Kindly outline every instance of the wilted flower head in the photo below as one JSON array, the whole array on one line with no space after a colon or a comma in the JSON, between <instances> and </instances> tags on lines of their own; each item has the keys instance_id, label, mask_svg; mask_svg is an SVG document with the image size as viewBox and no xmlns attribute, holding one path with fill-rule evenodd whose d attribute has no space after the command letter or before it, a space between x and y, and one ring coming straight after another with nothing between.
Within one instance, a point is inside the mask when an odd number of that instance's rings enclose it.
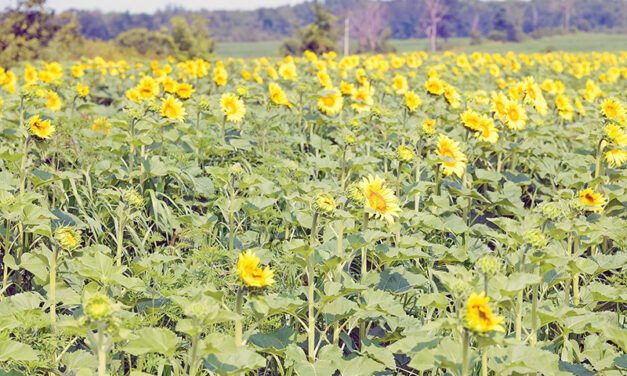
<instances>
[{"instance_id":1,"label":"wilted flower head","mask_svg":"<svg viewBox=\"0 0 627 376\"><path fill-rule=\"evenodd\" d=\"M54 238L61 248L67 251L71 251L79 247L82 243L82 239L80 231L70 226L64 226L60 227L55 231Z\"/></svg>"}]
</instances>

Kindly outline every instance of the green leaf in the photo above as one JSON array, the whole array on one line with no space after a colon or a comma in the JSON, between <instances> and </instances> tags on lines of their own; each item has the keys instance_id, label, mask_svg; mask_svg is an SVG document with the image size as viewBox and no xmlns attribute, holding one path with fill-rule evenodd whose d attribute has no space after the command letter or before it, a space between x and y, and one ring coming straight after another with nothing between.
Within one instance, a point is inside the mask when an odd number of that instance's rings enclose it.
<instances>
[{"instance_id":1,"label":"green leaf","mask_svg":"<svg viewBox=\"0 0 627 376\"><path fill-rule=\"evenodd\" d=\"M179 339L175 333L165 328L154 328L143 328L137 331L136 338L129 340L129 342L123 349L133 355L139 355L154 352L170 357L175 353L178 345Z\"/></svg>"},{"instance_id":2,"label":"green leaf","mask_svg":"<svg viewBox=\"0 0 627 376\"><path fill-rule=\"evenodd\" d=\"M0 340L0 361L6 362L7 361L38 361L38 353L30 347L26 345L16 341L10 340Z\"/></svg>"}]
</instances>

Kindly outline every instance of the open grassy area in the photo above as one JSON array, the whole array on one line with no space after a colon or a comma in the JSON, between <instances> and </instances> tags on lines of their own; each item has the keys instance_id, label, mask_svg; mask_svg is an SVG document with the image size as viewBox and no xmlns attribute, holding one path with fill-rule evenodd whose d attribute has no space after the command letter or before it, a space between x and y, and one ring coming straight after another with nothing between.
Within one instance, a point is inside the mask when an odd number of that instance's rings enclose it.
<instances>
[{"instance_id":1,"label":"open grassy area","mask_svg":"<svg viewBox=\"0 0 627 376\"><path fill-rule=\"evenodd\" d=\"M627 34L578 33L568 35L549 37L541 39L530 39L520 43L502 43L485 40L481 45L470 45L470 38L451 38L445 41L441 40L447 50L461 51L504 52L510 51L519 52L545 52L553 50L557 50L573 52L578 51L615 51L627 48ZM273 56L278 53L281 41L264 41L262 42L234 42L218 44L218 54L222 57L250 57ZM408 39L406 40L393 40L392 42L397 48L399 52L404 52L425 50L429 49L429 39Z\"/></svg>"}]
</instances>

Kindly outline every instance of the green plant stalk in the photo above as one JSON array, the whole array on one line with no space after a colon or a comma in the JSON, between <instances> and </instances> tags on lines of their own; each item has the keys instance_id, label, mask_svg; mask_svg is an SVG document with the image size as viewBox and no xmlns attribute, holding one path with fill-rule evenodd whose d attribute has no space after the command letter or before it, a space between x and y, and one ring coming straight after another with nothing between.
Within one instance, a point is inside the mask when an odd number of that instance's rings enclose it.
<instances>
[{"instance_id":1,"label":"green plant stalk","mask_svg":"<svg viewBox=\"0 0 627 376\"><path fill-rule=\"evenodd\" d=\"M341 167L342 171L341 176L341 188L343 192L345 188L346 171L345 173L346 147L347 146L345 146L342 151L342 158Z\"/></svg>"},{"instance_id":2,"label":"green plant stalk","mask_svg":"<svg viewBox=\"0 0 627 376\"><path fill-rule=\"evenodd\" d=\"M337 249L337 254L338 258L342 259L343 249L343 239L344 223L342 219L339 225ZM337 320L334 324L333 337L333 344L338 344L339 340L340 326ZM343 266L341 262L336 269L336 274L335 278L338 283L341 281L341 274Z\"/></svg>"},{"instance_id":3,"label":"green plant stalk","mask_svg":"<svg viewBox=\"0 0 627 376\"><path fill-rule=\"evenodd\" d=\"M564 290L565 302L563 303L567 306L571 305L570 304L571 297L570 296L570 280L569 280L565 283ZM570 259L572 256L573 238L573 234L569 233L567 241L567 252Z\"/></svg>"},{"instance_id":4,"label":"green plant stalk","mask_svg":"<svg viewBox=\"0 0 627 376\"><path fill-rule=\"evenodd\" d=\"M515 337L518 341L522 339L522 314L523 294L524 288L518 292L517 297L516 307L515 330ZM525 258L528 248L524 248L522 253L520 262L519 266L519 270L521 273L524 272L525 266Z\"/></svg>"},{"instance_id":5,"label":"green plant stalk","mask_svg":"<svg viewBox=\"0 0 627 376\"><path fill-rule=\"evenodd\" d=\"M597 145L596 152L595 168L594 179L598 178L601 174L602 162L602 144L604 140L603 136L599 141Z\"/></svg>"},{"instance_id":6,"label":"green plant stalk","mask_svg":"<svg viewBox=\"0 0 627 376\"><path fill-rule=\"evenodd\" d=\"M25 193L26 181L26 164L28 152L28 148L31 138L32 137L27 136L26 140L24 140L23 147L23 154L20 167L20 194L24 194Z\"/></svg>"},{"instance_id":7,"label":"green plant stalk","mask_svg":"<svg viewBox=\"0 0 627 376\"><path fill-rule=\"evenodd\" d=\"M97 327L98 333L97 340L98 372L98 376L107 376L106 370L107 364L107 350L106 339L104 336L104 327L102 321L97 321Z\"/></svg>"},{"instance_id":8,"label":"green plant stalk","mask_svg":"<svg viewBox=\"0 0 627 376\"><path fill-rule=\"evenodd\" d=\"M198 345L200 338L200 333L196 333L198 334L193 335L191 339L192 343L191 352L191 362L189 368L189 376L195 376L197 371L198 365L197 352L198 354Z\"/></svg>"},{"instance_id":9,"label":"green plant stalk","mask_svg":"<svg viewBox=\"0 0 627 376\"><path fill-rule=\"evenodd\" d=\"M537 342L537 332L538 328L537 321L537 310L538 300L539 288L539 284L534 284L532 288L532 306L531 311L532 309L531 315L532 313L531 321L532 331L530 339L530 345L535 346Z\"/></svg>"},{"instance_id":10,"label":"green plant stalk","mask_svg":"<svg viewBox=\"0 0 627 376\"><path fill-rule=\"evenodd\" d=\"M420 157L419 155L416 162L415 171L415 182L417 186L420 181ZM420 193L416 193L415 196L415 206L414 204L415 211L419 211Z\"/></svg>"},{"instance_id":11,"label":"green plant stalk","mask_svg":"<svg viewBox=\"0 0 627 376\"><path fill-rule=\"evenodd\" d=\"M56 327L56 287L58 252L58 246L54 245L53 247L53 253L50 260L50 270L49 275L50 283L49 290L51 304L50 307L50 315L51 325L54 331Z\"/></svg>"},{"instance_id":12,"label":"green plant stalk","mask_svg":"<svg viewBox=\"0 0 627 376\"><path fill-rule=\"evenodd\" d=\"M483 273L484 279L484 289L486 296L489 296L488 287L489 289L489 278L487 274L485 273Z\"/></svg>"},{"instance_id":13,"label":"green plant stalk","mask_svg":"<svg viewBox=\"0 0 627 376\"><path fill-rule=\"evenodd\" d=\"M484 348L482 351L482 360L481 375L484 376L488 376L489 370L488 372L487 355L487 349Z\"/></svg>"},{"instance_id":14,"label":"green plant stalk","mask_svg":"<svg viewBox=\"0 0 627 376\"><path fill-rule=\"evenodd\" d=\"M435 178L435 182L436 194L438 197L440 194L440 189L441 171L441 166L439 162L436 166Z\"/></svg>"},{"instance_id":15,"label":"green plant stalk","mask_svg":"<svg viewBox=\"0 0 627 376\"><path fill-rule=\"evenodd\" d=\"M243 303L244 287L240 286L238 289L236 299L236 312L239 318L235 320L235 346L242 346L243 326L241 316Z\"/></svg>"},{"instance_id":16,"label":"green plant stalk","mask_svg":"<svg viewBox=\"0 0 627 376\"><path fill-rule=\"evenodd\" d=\"M135 137L135 133L134 131L136 119L132 117L130 125L130 130L131 142L129 154L129 163L128 161L129 169L129 175L132 182L132 174L134 166L135 144L134 146Z\"/></svg>"},{"instance_id":17,"label":"green plant stalk","mask_svg":"<svg viewBox=\"0 0 627 376\"><path fill-rule=\"evenodd\" d=\"M11 228L11 223L9 219L5 219L5 226L4 249L4 255L9 255L11 246L10 236ZM0 295L1 300L4 294L8 288L8 279L9 275L8 270L8 265L4 262L3 269L3 279L2 292Z\"/></svg>"},{"instance_id":18,"label":"green plant stalk","mask_svg":"<svg viewBox=\"0 0 627 376\"><path fill-rule=\"evenodd\" d=\"M365 245L361 250L361 281L363 284L367 271L367 249ZM360 340L363 344L363 340L366 336L366 324L363 320L360 324ZM367 231L368 223L368 218L369 218L368 214L364 210L363 223L363 232Z\"/></svg>"},{"instance_id":19,"label":"green plant stalk","mask_svg":"<svg viewBox=\"0 0 627 376\"><path fill-rule=\"evenodd\" d=\"M308 358L311 364L315 362L315 329L314 300L315 296L314 253L314 246L316 241L317 233L318 212L316 210L313 215L310 242L310 251L307 257L307 268L308 292L308 327L307 331L308 343Z\"/></svg>"},{"instance_id":20,"label":"green plant stalk","mask_svg":"<svg viewBox=\"0 0 627 376\"><path fill-rule=\"evenodd\" d=\"M230 208L229 213L229 251L232 251L234 247L234 233L235 229L234 222L234 215L232 210Z\"/></svg>"},{"instance_id":21,"label":"green plant stalk","mask_svg":"<svg viewBox=\"0 0 627 376\"><path fill-rule=\"evenodd\" d=\"M121 261L123 250L123 244L124 230L126 223L126 217L124 211L125 210L121 210L118 220L118 227L116 233L117 250L116 251L116 265L119 266L121 265Z\"/></svg>"},{"instance_id":22,"label":"green plant stalk","mask_svg":"<svg viewBox=\"0 0 627 376\"><path fill-rule=\"evenodd\" d=\"M223 143L226 143L225 132L226 119L226 115L225 115L221 124L221 136Z\"/></svg>"},{"instance_id":23,"label":"green plant stalk","mask_svg":"<svg viewBox=\"0 0 627 376\"><path fill-rule=\"evenodd\" d=\"M574 273L573 278L572 286L573 290L573 303L575 306L579 305L580 300L579 279L579 273ZM579 237L574 238L574 248L573 252L576 256L577 255L579 250Z\"/></svg>"},{"instance_id":24,"label":"green plant stalk","mask_svg":"<svg viewBox=\"0 0 627 376\"><path fill-rule=\"evenodd\" d=\"M464 329L463 328L462 343L462 376L468 376L469 374L469 338L468 331Z\"/></svg>"}]
</instances>

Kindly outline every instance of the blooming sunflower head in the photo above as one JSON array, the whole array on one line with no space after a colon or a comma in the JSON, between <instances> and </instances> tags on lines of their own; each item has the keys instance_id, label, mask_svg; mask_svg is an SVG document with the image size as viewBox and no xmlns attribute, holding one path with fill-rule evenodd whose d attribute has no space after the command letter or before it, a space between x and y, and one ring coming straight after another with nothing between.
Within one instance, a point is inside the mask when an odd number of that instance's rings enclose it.
<instances>
[{"instance_id":1,"label":"blooming sunflower head","mask_svg":"<svg viewBox=\"0 0 627 376\"><path fill-rule=\"evenodd\" d=\"M332 89L331 92L326 95L322 96L318 99L318 106L321 111L329 115L338 113L342 110L343 102L343 98L341 94L336 89Z\"/></svg>"},{"instance_id":2,"label":"blooming sunflower head","mask_svg":"<svg viewBox=\"0 0 627 376\"><path fill-rule=\"evenodd\" d=\"M505 332L505 330L501 324L502 324L504 320L503 317L498 317L493 314L491 309L488 304L490 298L485 296L485 291L478 295L473 292L470 296L467 303L467 311L466 316L467 324L469 328L478 332L487 332L492 331Z\"/></svg>"},{"instance_id":3,"label":"blooming sunflower head","mask_svg":"<svg viewBox=\"0 0 627 376\"><path fill-rule=\"evenodd\" d=\"M223 93L220 99L220 105L221 109L225 115L227 120L231 122L240 122L244 117L246 113L246 109L243 101L239 97L234 94L230 93Z\"/></svg>"},{"instance_id":4,"label":"blooming sunflower head","mask_svg":"<svg viewBox=\"0 0 627 376\"><path fill-rule=\"evenodd\" d=\"M627 152L624 151L620 149L613 149L605 152L605 159L610 167L621 167L623 163L627 162Z\"/></svg>"},{"instance_id":5,"label":"blooming sunflower head","mask_svg":"<svg viewBox=\"0 0 627 376\"><path fill-rule=\"evenodd\" d=\"M432 135L434 133L435 129L436 119L432 119L426 118L423 122L421 126L421 132L428 135Z\"/></svg>"},{"instance_id":6,"label":"blooming sunflower head","mask_svg":"<svg viewBox=\"0 0 627 376\"><path fill-rule=\"evenodd\" d=\"M41 120L38 115L35 115L29 119L29 125L30 133L34 136L41 140L45 140L51 137L55 132L55 126L51 124L50 120Z\"/></svg>"},{"instance_id":7,"label":"blooming sunflower head","mask_svg":"<svg viewBox=\"0 0 627 376\"><path fill-rule=\"evenodd\" d=\"M607 203L607 199L603 197L603 195L599 193L594 192L592 188L588 188L579 192L579 197L580 201L584 206L585 209L596 212L602 212L604 207Z\"/></svg>"},{"instance_id":8,"label":"blooming sunflower head","mask_svg":"<svg viewBox=\"0 0 627 376\"><path fill-rule=\"evenodd\" d=\"M253 251L249 250L245 252L240 253L237 265L238 269L238 273L245 284L250 287L263 287L275 283L274 276L274 272L267 266L264 268L259 267L259 259Z\"/></svg>"},{"instance_id":9,"label":"blooming sunflower head","mask_svg":"<svg viewBox=\"0 0 627 376\"><path fill-rule=\"evenodd\" d=\"M513 101L508 103L506 107L505 118L505 122L508 128L518 130L525 128L527 117L524 107L519 103Z\"/></svg>"},{"instance_id":10,"label":"blooming sunflower head","mask_svg":"<svg viewBox=\"0 0 627 376\"><path fill-rule=\"evenodd\" d=\"M82 239L80 231L75 228L71 226L64 226L60 227L55 231L54 238L61 248L67 251L72 251L79 247L82 243Z\"/></svg>"},{"instance_id":11,"label":"blooming sunflower head","mask_svg":"<svg viewBox=\"0 0 627 376\"><path fill-rule=\"evenodd\" d=\"M364 199L365 206L374 212L370 214L370 217L376 216L376 217L387 220L390 224L394 222L394 217L399 215L400 209L398 205L398 201L393 191L386 187L384 180L377 176L364 177L360 184L364 195L365 201Z\"/></svg>"},{"instance_id":12,"label":"blooming sunflower head","mask_svg":"<svg viewBox=\"0 0 627 376\"><path fill-rule=\"evenodd\" d=\"M46 95L47 103L46 101L45 106L54 112L59 111L61 108L62 103L57 93L53 91L49 91Z\"/></svg>"},{"instance_id":13,"label":"blooming sunflower head","mask_svg":"<svg viewBox=\"0 0 627 376\"><path fill-rule=\"evenodd\" d=\"M620 126L616 124L608 124L604 129L604 134L606 138L610 144L616 146L620 146L627 145L627 134L624 129Z\"/></svg>"},{"instance_id":14,"label":"blooming sunflower head","mask_svg":"<svg viewBox=\"0 0 627 376\"><path fill-rule=\"evenodd\" d=\"M167 118L180 121L184 121L186 115L187 115L186 111L183 106L182 102L177 99L171 95L168 94L167 98L162 100L160 111L161 116Z\"/></svg>"},{"instance_id":15,"label":"blooming sunflower head","mask_svg":"<svg viewBox=\"0 0 627 376\"><path fill-rule=\"evenodd\" d=\"M321 193L315 198L314 202L314 206L316 210L320 213L329 215L335 212L336 204L332 196L326 193Z\"/></svg>"},{"instance_id":16,"label":"blooming sunflower head","mask_svg":"<svg viewBox=\"0 0 627 376\"><path fill-rule=\"evenodd\" d=\"M445 86L443 82L439 78L435 77L430 77L425 83L425 87L428 93L435 95L441 95L443 94L445 90Z\"/></svg>"},{"instance_id":17,"label":"blooming sunflower head","mask_svg":"<svg viewBox=\"0 0 627 376\"><path fill-rule=\"evenodd\" d=\"M407 91L405 94L405 104L409 110L410 111L415 111L422 103L422 101L420 97L413 91Z\"/></svg>"},{"instance_id":18,"label":"blooming sunflower head","mask_svg":"<svg viewBox=\"0 0 627 376\"><path fill-rule=\"evenodd\" d=\"M625 113L625 111L620 102L614 98L610 98L605 100L601 103L601 110L604 116L609 119L612 119Z\"/></svg>"},{"instance_id":19,"label":"blooming sunflower head","mask_svg":"<svg viewBox=\"0 0 627 376\"><path fill-rule=\"evenodd\" d=\"M448 176L454 174L461 178L466 168L467 157L461 150L458 142L449 138L445 135L441 134L438 139L436 147L436 154L442 157L449 157L453 160L442 162L443 170L444 175Z\"/></svg>"},{"instance_id":20,"label":"blooming sunflower head","mask_svg":"<svg viewBox=\"0 0 627 376\"><path fill-rule=\"evenodd\" d=\"M494 124L493 120L488 116L484 114L480 117L479 122L479 127L474 135L482 141L488 142L493 144L497 142L499 138L498 131Z\"/></svg>"},{"instance_id":21,"label":"blooming sunflower head","mask_svg":"<svg viewBox=\"0 0 627 376\"><path fill-rule=\"evenodd\" d=\"M402 146L399 146L396 153L396 157L401 161L407 163L411 162L414 159L415 155L414 151L411 147L404 145L400 145Z\"/></svg>"},{"instance_id":22,"label":"blooming sunflower head","mask_svg":"<svg viewBox=\"0 0 627 376\"><path fill-rule=\"evenodd\" d=\"M463 125L471 130L475 131L479 131L480 127L480 118L479 114L474 111L470 109L469 109L465 111L460 115L460 116L463 122Z\"/></svg>"},{"instance_id":23,"label":"blooming sunflower head","mask_svg":"<svg viewBox=\"0 0 627 376\"><path fill-rule=\"evenodd\" d=\"M175 89L176 87L176 93L179 97L183 99L189 99L194 91L194 90L191 84L186 83L182 83L180 84L176 84Z\"/></svg>"},{"instance_id":24,"label":"blooming sunflower head","mask_svg":"<svg viewBox=\"0 0 627 376\"><path fill-rule=\"evenodd\" d=\"M77 88L76 86L77 94L81 97L86 97L89 93L89 88L87 85L83 85L79 83L77 83Z\"/></svg>"}]
</instances>

